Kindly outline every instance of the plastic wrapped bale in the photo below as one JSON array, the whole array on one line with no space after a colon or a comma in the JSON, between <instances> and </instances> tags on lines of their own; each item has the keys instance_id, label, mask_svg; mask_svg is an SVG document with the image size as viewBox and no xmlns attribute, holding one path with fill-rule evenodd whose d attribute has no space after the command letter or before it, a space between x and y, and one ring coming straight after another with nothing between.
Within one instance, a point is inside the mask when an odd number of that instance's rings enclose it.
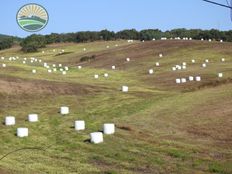
<instances>
[{"instance_id":1,"label":"plastic wrapped bale","mask_svg":"<svg viewBox=\"0 0 232 174\"><path fill-rule=\"evenodd\" d=\"M34 74L37 72L34 68L32 71L33 75Z\"/></svg>"},{"instance_id":2,"label":"plastic wrapped bale","mask_svg":"<svg viewBox=\"0 0 232 174\"><path fill-rule=\"evenodd\" d=\"M84 48L83 51L86 51L86 48Z\"/></svg>"},{"instance_id":3,"label":"plastic wrapped bale","mask_svg":"<svg viewBox=\"0 0 232 174\"><path fill-rule=\"evenodd\" d=\"M187 68L184 64L182 67L182 69L186 69Z\"/></svg>"},{"instance_id":4,"label":"plastic wrapped bale","mask_svg":"<svg viewBox=\"0 0 232 174\"><path fill-rule=\"evenodd\" d=\"M57 65L60 67L62 67L62 64Z\"/></svg>"},{"instance_id":5,"label":"plastic wrapped bale","mask_svg":"<svg viewBox=\"0 0 232 174\"><path fill-rule=\"evenodd\" d=\"M113 65L112 68L114 71L116 68L116 66Z\"/></svg>"},{"instance_id":6,"label":"plastic wrapped bale","mask_svg":"<svg viewBox=\"0 0 232 174\"><path fill-rule=\"evenodd\" d=\"M128 86L122 86L122 92L128 92L129 89Z\"/></svg>"},{"instance_id":7,"label":"plastic wrapped bale","mask_svg":"<svg viewBox=\"0 0 232 174\"><path fill-rule=\"evenodd\" d=\"M69 107L63 106L60 108L60 113L63 115L65 115L69 114Z\"/></svg>"},{"instance_id":8,"label":"plastic wrapped bale","mask_svg":"<svg viewBox=\"0 0 232 174\"><path fill-rule=\"evenodd\" d=\"M185 66L188 64L185 62L183 62L182 65Z\"/></svg>"},{"instance_id":9,"label":"plastic wrapped bale","mask_svg":"<svg viewBox=\"0 0 232 174\"><path fill-rule=\"evenodd\" d=\"M94 77L96 79L100 78L99 77L99 75L95 74Z\"/></svg>"},{"instance_id":10,"label":"plastic wrapped bale","mask_svg":"<svg viewBox=\"0 0 232 174\"><path fill-rule=\"evenodd\" d=\"M28 137L29 133L28 128L17 128L17 136L22 138L23 137Z\"/></svg>"},{"instance_id":11,"label":"plastic wrapped bale","mask_svg":"<svg viewBox=\"0 0 232 174\"><path fill-rule=\"evenodd\" d=\"M218 77L221 78L223 77L223 73L218 73Z\"/></svg>"},{"instance_id":12,"label":"plastic wrapped bale","mask_svg":"<svg viewBox=\"0 0 232 174\"><path fill-rule=\"evenodd\" d=\"M172 67L172 71L176 71L176 67Z\"/></svg>"},{"instance_id":13,"label":"plastic wrapped bale","mask_svg":"<svg viewBox=\"0 0 232 174\"><path fill-rule=\"evenodd\" d=\"M197 82L201 81L201 77L200 76L197 76L195 77L196 81L199 81Z\"/></svg>"},{"instance_id":14,"label":"plastic wrapped bale","mask_svg":"<svg viewBox=\"0 0 232 174\"><path fill-rule=\"evenodd\" d=\"M207 40L210 42L212 42L212 39Z\"/></svg>"},{"instance_id":15,"label":"plastic wrapped bale","mask_svg":"<svg viewBox=\"0 0 232 174\"><path fill-rule=\"evenodd\" d=\"M189 76L189 81L194 81L194 77L193 76Z\"/></svg>"},{"instance_id":16,"label":"plastic wrapped bale","mask_svg":"<svg viewBox=\"0 0 232 174\"><path fill-rule=\"evenodd\" d=\"M55 68L53 68L53 72L57 72L57 69Z\"/></svg>"},{"instance_id":17,"label":"plastic wrapped bale","mask_svg":"<svg viewBox=\"0 0 232 174\"><path fill-rule=\"evenodd\" d=\"M103 133L101 132L92 132L94 133L90 133L90 142L96 144L98 144L103 142Z\"/></svg>"},{"instance_id":18,"label":"plastic wrapped bale","mask_svg":"<svg viewBox=\"0 0 232 174\"><path fill-rule=\"evenodd\" d=\"M48 73L52 73L52 70L50 69L47 70Z\"/></svg>"},{"instance_id":19,"label":"plastic wrapped bale","mask_svg":"<svg viewBox=\"0 0 232 174\"><path fill-rule=\"evenodd\" d=\"M207 63L209 63L209 60L207 59L204 61Z\"/></svg>"},{"instance_id":20,"label":"plastic wrapped bale","mask_svg":"<svg viewBox=\"0 0 232 174\"><path fill-rule=\"evenodd\" d=\"M38 114L29 114L28 117L28 121L31 122L38 122Z\"/></svg>"},{"instance_id":21,"label":"plastic wrapped bale","mask_svg":"<svg viewBox=\"0 0 232 174\"><path fill-rule=\"evenodd\" d=\"M204 62L202 65L203 68L207 67L207 66Z\"/></svg>"},{"instance_id":22,"label":"plastic wrapped bale","mask_svg":"<svg viewBox=\"0 0 232 174\"><path fill-rule=\"evenodd\" d=\"M160 65L160 63L158 62L156 62L156 66L159 67Z\"/></svg>"},{"instance_id":23,"label":"plastic wrapped bale","mask_svg":"<svg viewBox=\"0 0 232 174\"><path fill-rule=\"evenodd\" d=\"M115 125L111 123L105 123L103 126L103 133L106 134L114 134L115 132Z\"/></svg>"},{"instance_id":24,"label":"plastic wrapped bale","mask_svg":"<svg viewBox=\"0 0 232 174\"><path fill-rule=\"evenodd\" d=\"M195 63L195 59L192 59L191 62L194 63Z\"/></svg>"},{"instance_id":25,"label":"plastic wrapped bale","mask_svg":"<svg viewBox=\"0 0 232 174\"><path fill-rule=\"evenodd\" d=\"M79 120L75 121L75 130L79 131L80 130L85 130L85 121L83 120Z\"/></svg>"},{"instance_id":26,"label":"plastic wrapped bale","mask_svg":"<svg viewBox=\"0 0 232 174\"><path fill-rule=\"evenodd\" d=\"M224 62L225 62L225 58L222 58L221 61Z\"/></svg>"},{"instance_id":27,"label":"plastic wrapped bale","mask_svg":"<svg viewBox=\"0 0 232 174\"><path fill-rule=\"evenodd\" d=\"M162 58L163 56L162 52L161 54L160 52L159 57Z\"/></svg>"},{"instance_id":28,"label":"plastic wrapped bale","mask_svg":"<svg viewBox=\"0 0 232 174\"><path fill-rule=\"evenodd\" d=\"M221 43L223 43L223 40L220 40Z\"/></svg>"},{"instance_id":29,"label":"plastic wrapped bale","mask_svg":"<svg viewBox=\"0 0 232 174\"><path fill-rule=\"evenodd\" d=\"M181 83L186 83L187 82L186 78L181 78Z\"/></svg>"},{"instance_id":30,"label":"plastic wrapped bale","mask_svg":"<svg viewBox=\"0 0 232 174\"><path fill-rule=\"evenodd\" d=\"M7 116L6 118L5 116L5 124L6 126L10 126L15 125L16 121L15 122L15 117L11 116Z\"/></svg>"},{"instance_id":31,"label":"plastic wrapped bale","mask_svg":"<svg viewBox=\"0 0 232 174\"><path fill-rule=\"evenodd\" d=\"M179 79L176 79L176 83L179 84L181 83L181 79L177 78Z\"/></svg>"},{"instance_id":32,"label":"plastic wrapped bale","mask_svg":"<svg viewBox=\"0 0 232 174\"><path fill-rule=\"evenodd\" d=\"M104 73L104 77L107 78L109 77L109 74L108 73Z\"/></svg>"},{"instance_id":33,"label":"plastic wrapped bale","mask_svg":"<svg viewBox=\"0 0 232 174\"><path fill-rule=\"evenodd\" d=\"M106 46L106 48L110 48L110 46Z\"/></svg>"},{"instance_id":34,"label":"plastic wrapped bale","mask_svg":"<svg viewBox=\"0 0 232 174\"><path fill-rule=\"evenodd\" d=\"M67 72L69 69L69 67L65 66L64 68Z\"/></svg>"},{"instance_id":35,"label":"plastic wrapped bale","mask_svg":"<svg viewBox=\"0 0 232 174\"><path fill-rule=\"evenodd\" d=\"M66 71L62 71L62 74L65 75L68 73Z\"/></svg>"},{"instance_id":36,"label":"plastic wrapped bale","mask_svg":"<svg viewBox=\"0 0 232 174\"><path fill-rule=\"evenodd\" d=\"M154 72L154 70L153 69L149 69L148 73L149 71L149 74L153 74Z\"/></svg>"},{"instance_id":37,"label":"plastic wrapped bale","mask_svg":"<svg viewBox=\"0 0 232 174\"><path fill-rule=\"evenodd\" d=\"M78 69L82 69L82 66L78 66Z\"/></svg>"},{"instance_id":38,"label":"plastic wrapped bale","mask_svg":"<svg viewBox=\"0 0 232 174\"><path fill-rule=\"evenodd\" d=\"M130 60L130 58L126 58L126 61L129 62Z\"/></svg>"},{"instance_id":39,"label":"plastic wrapped bale","mask_svg":"<svg viewBox=\"0 0 232 174\"><path fill-rule=\"evenodd\" d=\"M4 69L6 66L6 64L3 63L2 66Z\"/></svg>"}]
</instances>

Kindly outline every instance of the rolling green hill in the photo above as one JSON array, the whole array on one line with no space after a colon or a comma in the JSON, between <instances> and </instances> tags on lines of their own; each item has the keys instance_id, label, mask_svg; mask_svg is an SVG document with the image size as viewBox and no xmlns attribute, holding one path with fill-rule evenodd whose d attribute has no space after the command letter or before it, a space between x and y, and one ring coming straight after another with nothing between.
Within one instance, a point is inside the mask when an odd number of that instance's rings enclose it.
<instances>
[{"instance_id":1,"label":"rolling green hill","mask_svg":"<svg viewBox=\"0 0 232 174\"><path fill-rule=\"evenodd\" d=\"M100 42L77 44L70 43L50 45L36 53L22 53L18 47L0 51L0 119L4 122L5 116L11 115L16 117L16 125L11 127L0 124L0 173L8 174L15 173L78 173L82 174L97 173L113 174L118 173L134 174L147 173L154 174L163 173L186 174L199 173L203 174L218 173L228 174L232 173L232 89L232 44L228 43L192 41L154 41L129 43L123 40L118 41ZM94 145L89 142L89 133L101 130L103 123L116 123L116 133L112 135L104 135L104 143ZM54 63L57 68L59 64L70 67L65 76L60 71L50 73L42 66L45 61L52 71ZM176 78L186 78L190 76L201 76L202 82L193 81L182 84L175 84ZM86 120L86 131L76 132L73 127L76 119ZM29 127L29 138L16 138L16 131L18 127ZM26 116L31 113L39 113L39 123L29 123ZM70 114L66 116L59 115L59 108L64 105L70 107ZM187 63L187 69L183 70L172 71L172 67L176 65L182 65L183 61ZM80 62L80 58L93 56L94 54L96 59ZM122 84L129 87L129 93L120 92ZM206 68L201 68L206 59L210 60ZM154 74L148 75L148 69L154 69ZM42 61L31 63L32 57ZM103 77L103 73L109 73L109 78ZM219 78L217 73L223 73L223 77ZM95 74L100 75L99 79L94 79ZM111 69L112 64L116 66L116 70ZM36 74L31 73L33 69L37 70ZM10 61L8 57L16 57ZM130 58L130 62L126 62L126 58ZM197 63L191 63L192 58ZM7 64L4 69L1 64ZM155 66L158 61L160 66ZM83 69L77 69L80 65ZM3 61L1 57L6 57ZM162 53L163 57L158 56Z\"/></svg>"}]
</instances>

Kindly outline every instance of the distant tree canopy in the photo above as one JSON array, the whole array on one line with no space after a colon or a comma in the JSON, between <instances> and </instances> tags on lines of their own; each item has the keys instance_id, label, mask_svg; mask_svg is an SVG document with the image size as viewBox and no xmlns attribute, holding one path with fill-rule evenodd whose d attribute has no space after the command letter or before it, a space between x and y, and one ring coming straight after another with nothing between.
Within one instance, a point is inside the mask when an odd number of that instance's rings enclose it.
<instances>
[{"instance_id":1,"label":"distant tree canopy","mask_svg":"<svg viewBox=\"0 0 232 174\"><path fill-rule=\"evenodd\" d=\"M5 38L7 39L1 39L0 42L0 50L7 49L7 48L11 48L13 44L13 39L9 38Z\"/></svg>"},{"instance_id":2,"label":"distant tree canopy","mask_svg":"<svg viewBox=\"0 0 232 174\"><path fill-rule=\"evenodd\" d=\"M164 32L158 29L150 29L139 31L133 29L116 32L106 30L98 31L100 32L94 31L85 31L73 33L69 33L61 34L53 33L49 35L41 36L43 35L32 35L26 38L21 42L22 50L26 52L33 52L38 50L38 48L46 47L46 44L58 43L69 42L74 42L79 43L96 41L101 40L107 41L112 40L122 39L131 40L151 40L155 39L158 40L163 37L172 38L179 37L181 38L186 37L199 40L203 38L204 39L210 39L221 40L221 39L225 41L232 42L232 31L221 31L213 29L211 30L191 29L189 30L182 28L178 29L174 29L169 31Z\"/></svg>"},{"instance_id":3,"label":"distant tree canopy","mask_svg":"<svg viewBox=\"0 0 232 174\"><path fill-rule=\"evenodd\" d=\"M47 42L46 41L46 37L42 35L32 35L28 37L23 40L20 45L21 45L23 51L26 52L35 52L40 48L41 48L45 47Z\"/></svg>"}]
</instances>

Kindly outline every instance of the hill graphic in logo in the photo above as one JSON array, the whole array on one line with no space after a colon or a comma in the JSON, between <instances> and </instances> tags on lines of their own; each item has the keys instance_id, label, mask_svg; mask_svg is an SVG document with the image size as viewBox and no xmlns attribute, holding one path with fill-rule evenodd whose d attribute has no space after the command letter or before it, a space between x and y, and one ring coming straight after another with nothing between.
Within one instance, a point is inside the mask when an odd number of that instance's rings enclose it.
<instances>
[{"instance_id":1,"label":"hill graphic in logo","mask_svg":"<svg viewBox=\"0 0 232 174\"><path fill-rule=\"evenodd\" d=\"M43 29L47 24L48 22L49 17L47 12L45 8L40 5L36 4L27 4L20 8L20 9L17 14L17 22L18 24L23 30L31 32L36 32Z\"/></svg>"}]
</instances>

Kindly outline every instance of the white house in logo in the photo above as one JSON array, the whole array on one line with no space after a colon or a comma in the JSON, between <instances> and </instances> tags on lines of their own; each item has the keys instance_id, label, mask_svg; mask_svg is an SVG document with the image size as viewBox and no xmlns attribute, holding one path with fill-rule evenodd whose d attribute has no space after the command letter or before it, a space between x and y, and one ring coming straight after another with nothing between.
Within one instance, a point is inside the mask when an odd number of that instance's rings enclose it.
<instances>
[{"instance_id":1,"label":"white house in logo","mask_svg":"<svg viewBox=\"0 0 232 174\"><path fill-rule=\"evenodd\" d=\"M23 30L31 32L36 32L43 29L47 24L49 19L48 13L47 12L45 8L40 5L36 4L27 4L25 5L19 9L19 10L16 17L17 18L17 22L18 24Z\"/></svg>"}]
</instances>

